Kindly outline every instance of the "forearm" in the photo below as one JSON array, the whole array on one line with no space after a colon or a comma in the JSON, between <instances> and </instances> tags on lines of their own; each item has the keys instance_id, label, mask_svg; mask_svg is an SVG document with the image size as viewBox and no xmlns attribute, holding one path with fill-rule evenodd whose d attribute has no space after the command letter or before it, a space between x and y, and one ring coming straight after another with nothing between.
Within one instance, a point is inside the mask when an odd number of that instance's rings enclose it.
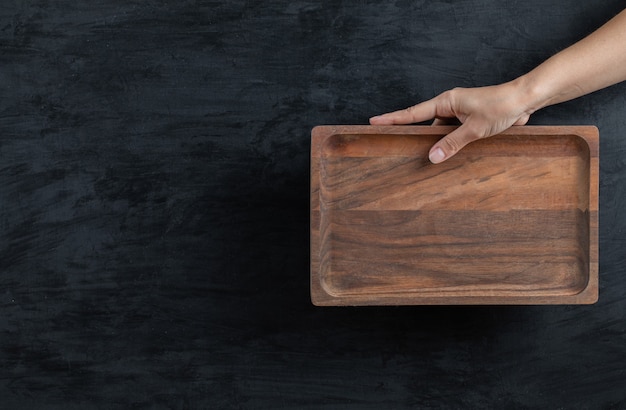
<instances>
[{"instance_id":1,"label":"forearm","mask_svg":"<svg viewBox=\"0 0 626 410\"><path fill-rule=\"evenodd\" d=\"M626 80L626 9L596 31L582 40L550 58L530 72L510 82L498 85L478 88L459 88L447 91L431 99L405 109L370 118L370 124L377 125L408 124L435 118L436 122L444 122L452 118L458 119L462 125L440 140L430 149L429 158L434 164L448 159L470 142L495 135L514 125L524 125L534 112L544 107L573 99L600 89Z\"/></svg>"},{"instance_id":2,"label":"forearm","mask_svg":"<svg viewBox=\"0 0 626 410\"><path fill-rule=\"evenodd\" d=\"M575 44L551 57L532 71L514 81L520 90L527 96L528 115L543 107L570 100L617 83L626 80L626 9L592 34Z\"/></svg>"}]
</instances>

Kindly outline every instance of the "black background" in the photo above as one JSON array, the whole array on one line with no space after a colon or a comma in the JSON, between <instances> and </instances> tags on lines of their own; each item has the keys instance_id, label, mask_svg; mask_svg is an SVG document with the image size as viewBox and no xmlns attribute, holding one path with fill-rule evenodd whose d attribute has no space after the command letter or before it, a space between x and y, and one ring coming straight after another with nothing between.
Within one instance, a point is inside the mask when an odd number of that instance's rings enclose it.
<instances>
[{"instance_id":1,"label":"black background","mask_svg":"<svg viewBox=\"0 0 626 410\"><path fill-rule=\"evenodd\" d=\"M479 86L510 80L592 31L625 7L622 1L355 1L11 1L2 2L0 27L0 408L67 409L113 408L232 409L565 408L626 408L626 218L622 212L626 199L626 87L625 83L534 114L531 124L597 124L601 134L600 301L594 306L315 308L309 301L309 130L317 124L364 124L371 115L408 106L454 86Z\"/></svg>"}]
</instances>

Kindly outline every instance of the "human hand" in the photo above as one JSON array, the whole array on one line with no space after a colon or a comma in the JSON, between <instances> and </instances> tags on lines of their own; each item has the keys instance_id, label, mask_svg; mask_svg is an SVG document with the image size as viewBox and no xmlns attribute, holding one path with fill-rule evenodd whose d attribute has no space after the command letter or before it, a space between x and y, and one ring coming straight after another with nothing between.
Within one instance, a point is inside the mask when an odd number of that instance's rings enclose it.
<instances>
[{"instance_id":1,"label":"human hand","mask_svg":"<svg viewBox=\"0 0 626 410\"><path fill-rule=\"evenodd\" d=\"M429 160L434 163L439 163L449 158L470 142L498 134L514 125L525 125L533 111L528 101L532 101L522 85L518 80L494 86L475 88L456 88L445 92L429 100L403 110L388 113L370 118L370 125L381 125L408 124L434 119L433 125L445 124L456 119L462 123L458 128L437 142L429 151Z\"/></svg>"}]
</instances>

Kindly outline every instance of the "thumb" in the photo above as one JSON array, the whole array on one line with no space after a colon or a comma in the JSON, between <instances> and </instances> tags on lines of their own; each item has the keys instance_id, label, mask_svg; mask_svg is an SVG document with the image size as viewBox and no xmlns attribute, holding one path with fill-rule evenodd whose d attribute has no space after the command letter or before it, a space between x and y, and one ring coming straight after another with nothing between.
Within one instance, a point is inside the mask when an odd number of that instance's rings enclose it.
<instances>
[{"instance_id":1,"label":"thumb","mask_svg":"<svg viewBox=\"0 0 626 410\"><path fill-rule=\"evenodd\" d=\"M429 156L430 161L435 164L445 161L454 155L466 145L475 140L479 139L481 137L476 133L471 131L467 124L463 124L440 140L430 149Z\"/></svg>"}]
</instances>

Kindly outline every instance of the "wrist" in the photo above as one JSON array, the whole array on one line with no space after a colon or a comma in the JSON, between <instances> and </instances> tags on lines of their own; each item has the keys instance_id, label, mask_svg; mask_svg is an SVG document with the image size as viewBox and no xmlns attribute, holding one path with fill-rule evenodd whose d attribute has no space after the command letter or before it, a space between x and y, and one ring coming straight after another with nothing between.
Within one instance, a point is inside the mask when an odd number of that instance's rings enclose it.
<instances>
[{"instance_id":1,"label":"wrist","mask_svg":"<svg viewBox=\"0 0 626 410\"><path fill-rule=\"evenodd\" d=\"M537 79L532 72L521 76L511 82L511 84L515 90L514 92L517 96L518 104L527 115L531 115L538 110L551 104L550 101L550 92L549 87Z\"/></svg>"}]
</instances>

